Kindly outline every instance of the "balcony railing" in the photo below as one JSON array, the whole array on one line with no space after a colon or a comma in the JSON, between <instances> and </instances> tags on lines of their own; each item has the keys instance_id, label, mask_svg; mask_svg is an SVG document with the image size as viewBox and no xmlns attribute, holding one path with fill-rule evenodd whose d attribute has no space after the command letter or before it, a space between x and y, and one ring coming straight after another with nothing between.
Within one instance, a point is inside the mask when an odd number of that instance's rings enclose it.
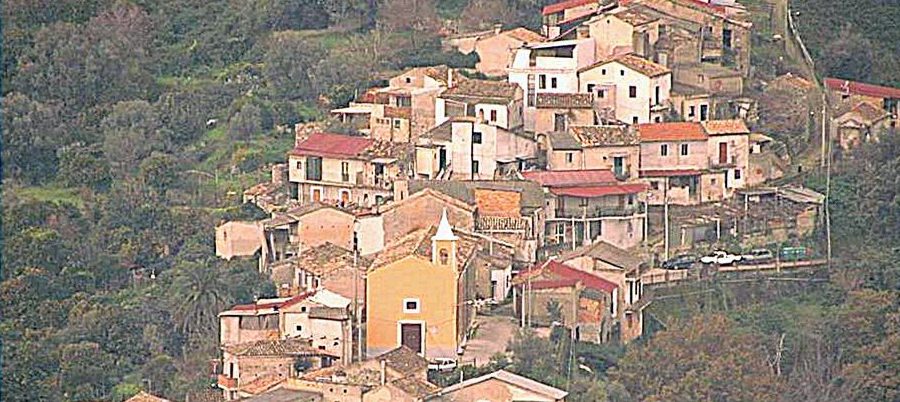
<instances>
[{"instance_id":1,"label":"balcony railing","mask_svg":"<svg viewBox=\"0 0 900 402\"><path fill-rule=\"evenodd\" d=\"M736 166L736 155L729 155L724 161L717 157L709 157L709 166L714 167L732 167Z\"/></svg>"},{"instance_id":2,"label":"balcony railing","mask_svg":"<svg viewBox=\"0 0 900 402\"><path fill-rule=\"evenodd\" d=\"M630 206L614 207L616 206L588 208L578 208L556 209L555 214L555 218L573 218L577 220L584 218L589 219L607 217L615 217L630 216L644 212L643 204L637 202Z\"/></svg>"}]
</instances>

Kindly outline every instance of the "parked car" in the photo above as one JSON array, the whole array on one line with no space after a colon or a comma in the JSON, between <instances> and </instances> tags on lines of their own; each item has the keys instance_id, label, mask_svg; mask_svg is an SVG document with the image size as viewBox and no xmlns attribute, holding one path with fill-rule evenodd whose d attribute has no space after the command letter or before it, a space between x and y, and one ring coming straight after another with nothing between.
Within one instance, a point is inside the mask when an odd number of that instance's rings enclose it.
<instances>
[{"instance_id":1,"label":"parked car","mask_svg":"<svg viewBox=\"0 0 900 402\"><path fill-rule=\"evenodd\" d=\"M428 370L433 371L450 371L454 370L457 366L457 360L450 358L437 358L430 361L428 365Z\"/></svg>"},{"instance_id":2,"label":"parked car","mask_svg":"<svg viewBox=\"0 0 900 402\"><path fill-rule=\"evenodd\" d=\"M717 250L710 253L700 258L700 262L704 264L729 265L732 265L741 260L741 256L729 253L721 250Z\"/></svg>"},{"instance_id":3,"label":"parked car","mask_svg":"<svg viewBox=\"0 0 900 402\"><path fill-rule=\"evenodd\" d=\"M698 259L697 255L689 254L681 254L662 263L662 268L672 270L689 269L693 267L693 265L697 263Z\"/></svg>"},{"instance_id":4,"label":"parked car","mask_svg":"<svg viewBox=\"0 0 900 402\"><path fill-rule=\"evenodd\" d=\"M773 262L775 259L774 254L768 249L761 248L759 249L753 249L748 253L743 255L741 260L743 264L765 264Z\"/></svg>"}]
</instances>

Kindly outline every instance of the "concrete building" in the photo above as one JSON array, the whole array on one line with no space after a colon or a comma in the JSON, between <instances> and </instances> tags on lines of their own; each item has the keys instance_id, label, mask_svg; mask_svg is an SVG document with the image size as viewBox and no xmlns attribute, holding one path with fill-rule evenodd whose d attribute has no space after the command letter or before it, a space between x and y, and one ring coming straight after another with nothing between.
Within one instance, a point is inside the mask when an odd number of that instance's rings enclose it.
<instances>
[{"instance_id":1,"label":"concrete building","mask_svg":"<svg viewBox=\"0 0 900 402\"><path fill-rule=\"evenodd\" d=\"M578 70L579 92L594 94L595 106L598 110L610 110L617 120L630 124L662 122L668 112L670 92L672 85L672 74L668 68L633 54L626 54L607 59Z\"/></svg>"},{"instance_id":2,"label":"concrete building","mask_svg":"<svg viewBox=\"0 0 900 402\"><path fill-rule=\"evenodd\" d=\"M536 401L561 402L565 400L568 392L552 387L525 377L502 370L499 370L485 375L469 379L442 389L438 394L426 399L430 401L465 402L496 401Z\"/></svg>"},{"instance_id":3,"label":"concrete building","mask_svg":"<svg viewBox=\"0 0 900 402\"><path fill-rule=\"evenodd\" d=\"M394 180L401 176L405 169L405 161L412 152L412 144L390 142L363 137L326 133L314 133L307 138L299 140L294 149L288 153L289 167L289 179L292 195L302 203L325 201L339 203L345 205L354 204L369 207L383 202L392 192L391 188Z\"/></svg>"},{"instance_id":4,"label":"concrete building","mask_svg":"<svg viewBox=\"0 0 900 402\"><path fill-rule=\"evenodd\" d=\"M640 154L639 138L633 126L618 125L614 126L571 126L567 132L551 133L548 137L547 154L548 170L555 171L588 170L603 170L612 171L617 178L625 180L635 179L639 178Z\"/></svg>"},{"instance_id":5,"label":"concrete building","mask_svg":"<svg viewBox=\"0 0 900 402\"><path fill-rule=\"evenodd\" d=\"M571 171L534 171L522 173L524 177L541 185L547 194L545 206L546 223L545 228L546 243L573 249L584 244L590 244L597 241L606 241L625 248L639 245L644 239L644 227L647 213L642 203L647 187L645 183L636 181L626 182L618 180L611 170L573 170Z\"/></svg>"},{"instance_id":6,"label":"concrete building","mask_svg":"<svg viewBox=\"0 0 900 402\"><path fill-rule=\"evenodd\" d=\"M554 132L565 132L569 127L579 125L590 125L598 123L599 119L594 108L593 94L583 93L542 93L537 95L535 106L534 127L534 133L539 134Z\"/></svg>"},{"instance_id":7,"label":"concrete building","mask_svg":"<svg viewBox=\"0 0 900 402\"><path fill-rule=\"evenodd\" d=\"M508 81L519 85L524 92L525 101L524 116L524 126L526 131L534 131L537 100L538 93L579 93L578 76L578 70L596 62L594 42L585 35L576 39L548 42L526 46L518 50L509 71Z\"/></svg>"},{"instance_id":8,"label":"concrete building","mask_svg":"<svg viewBox=\"0 0 900 402\"><path fill-rule=\"evenodd\" d=\"M516 50L523 46L533 43L545 42L545 37L524 27L519 27L504 31L501 24L497 24L493 29L486 31L452 35L446 41L456 47L463 54L477 53L479 59L475 67L478 72L491 77L500 77L506 75Z\"/></svg>"},{"instance_id":9,"label":"concrete building","mask_svg":"<svg viewBox=\"0 0 900 402\"><path fill-rule=\"evenodd\" d=\"M663 205L667 199L669 203L680 205L691 205L700 203L711 199L710 192L722 192L724 178L711 177L701 183L701 178L708 168L708 136L699 123L660 123L637 126L640 137L640 176L648 182L650 186L648 201L651 205ZM715 185L714 189L703 189L707 183L711 186ZM707 191L701 195L701 190Z\"/></svg>"}]
</instances>

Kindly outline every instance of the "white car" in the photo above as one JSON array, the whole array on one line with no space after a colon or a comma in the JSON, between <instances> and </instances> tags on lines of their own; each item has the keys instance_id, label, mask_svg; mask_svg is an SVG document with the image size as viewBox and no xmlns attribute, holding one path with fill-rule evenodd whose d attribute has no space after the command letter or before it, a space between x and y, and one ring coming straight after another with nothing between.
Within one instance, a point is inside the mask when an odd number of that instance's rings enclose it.
<instances>
[{"instance_id":1,"label":"white car","mask_svg":"<svg viewBox=\"0 0 900 402\"><path fill-rule=\"evenodd\" d=\"M743 258L739 255L732 254L721 250L717 250L710 253L700 258L701 263L706 264L729 265L735 264Z\"/></svg>"},{"instance_id":2,"label":"white car","mask_svg":"<svg viewBox=\"0 0 900 402\"><path fill-rule=\"evenodd\" d=\"M457 367L457 363L455 359L447 358L437 358L430 361L428 365L428 370L433 371L452 371Z\"/></svg>"}]
</instances>

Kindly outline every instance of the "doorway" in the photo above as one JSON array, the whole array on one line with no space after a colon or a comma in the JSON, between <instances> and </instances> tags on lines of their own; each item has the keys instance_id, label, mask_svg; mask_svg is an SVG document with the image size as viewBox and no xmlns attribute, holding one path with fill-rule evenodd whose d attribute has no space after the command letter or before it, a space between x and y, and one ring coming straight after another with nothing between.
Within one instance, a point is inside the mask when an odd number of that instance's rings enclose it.
<instances>
[{"instance_id":1,"label":"doorway","mask_svg":"<svg viewBox=\"0 0 900 402\"><path fill-rule=\"evenodd\" d=\"M423 323L400 323L400 344L409 348L417 353L423 353L423 337L424 327Z\"/></svg>"}]
</instances>

